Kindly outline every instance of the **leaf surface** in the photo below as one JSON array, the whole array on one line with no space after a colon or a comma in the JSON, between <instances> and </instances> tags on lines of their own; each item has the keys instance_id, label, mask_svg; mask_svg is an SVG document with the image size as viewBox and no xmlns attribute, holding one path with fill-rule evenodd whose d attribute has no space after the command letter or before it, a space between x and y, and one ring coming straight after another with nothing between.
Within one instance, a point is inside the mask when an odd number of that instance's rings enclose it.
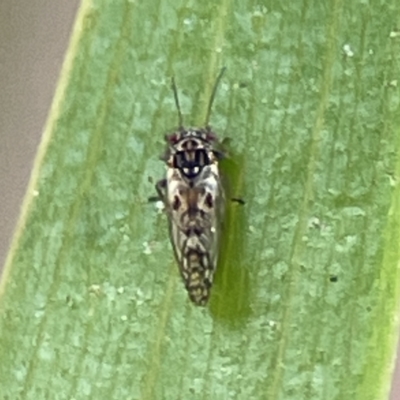
<instances>
[{"instance_id":1,"label":"leaf surface","mask_svg":"<svg viewBox=\"0 0 400 400\"><path fill-rule=\"evenodd\" d=\"M42 399L330 399L386 399L390 384L396 340L399 293L399 113L400 34L398 30L399 1L392 1L264 2L223 0L219 2L103 1L82 2L54 103L38 154L15 239L7 261L1 289L0 350L1 398ZM228 69L219 88L210 122L221 137L231 138L232 158L224 167L233 195L246 199L246 205L231 204L228 211L221 259L209 307L195 308L187 298L168 238L166 216L146 201L165 172L158 156L163 150L163 134L173 130L178 120L169 79L175 75L185 124L203 126L214 81L222 65Z\"/></svg>"}]
</instances>

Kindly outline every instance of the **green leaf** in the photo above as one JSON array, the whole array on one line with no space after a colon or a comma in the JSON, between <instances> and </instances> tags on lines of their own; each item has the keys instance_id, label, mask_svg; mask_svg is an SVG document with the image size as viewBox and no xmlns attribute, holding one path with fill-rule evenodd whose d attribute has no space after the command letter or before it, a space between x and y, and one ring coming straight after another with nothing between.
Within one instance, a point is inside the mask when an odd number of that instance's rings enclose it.
<instances>
[{"instance_id":1,"label":"green leaf","mask_svg":"<svg viewBox=\"0 0 400 400\"><path fill-rule=\"evenodd\" d=\"M251 1L194 2L116 1L95 0L82 2L58 89L37 158L2 282L0 332L0 398L9 399L333 399L386 399L391 379L399 316L400 144L399 138L400 2L394 1L266 2L262 5ZM158 156L163 150L163 134L177 126L177 114L170 86L171 75L176 78L185 124L203 125L213 84L222 65L228 67L212 110L211 124L221 137L230 137L233 158L223 167L233 195L247 200L244 206L233 203L229 206L220 263L208 308L197 308L188 301L168 238L166 216L146 201L165 172Z\"/></svg>"}]
</instances>

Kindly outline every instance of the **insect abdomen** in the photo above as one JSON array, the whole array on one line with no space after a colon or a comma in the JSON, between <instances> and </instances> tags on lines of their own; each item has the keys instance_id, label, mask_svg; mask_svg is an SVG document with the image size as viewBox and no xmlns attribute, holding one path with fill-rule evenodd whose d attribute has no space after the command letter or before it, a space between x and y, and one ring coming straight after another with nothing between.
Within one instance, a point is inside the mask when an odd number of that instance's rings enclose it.
<instances>
[{"instance_id":1,"label":"insect abdomen","mask_svg":"<svg viewBox=\"0 0 400 400\"><path fill-rule=\"evenodd\" d=\"M202 251L202 247L199 242L199 238L193 237L188 238L188 243L185 251L182 268L182 275L191 301L198 305L205 305L209 299L212 283L214 271L214 266L207 252Z\"/></svg>"}]
</instances>

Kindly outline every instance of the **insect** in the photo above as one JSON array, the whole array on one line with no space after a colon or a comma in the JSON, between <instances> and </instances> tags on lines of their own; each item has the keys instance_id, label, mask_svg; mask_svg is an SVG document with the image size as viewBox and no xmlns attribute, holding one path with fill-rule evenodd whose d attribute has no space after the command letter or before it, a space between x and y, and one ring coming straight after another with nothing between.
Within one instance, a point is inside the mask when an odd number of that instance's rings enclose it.
<instances>
[{"instance_id":1,"label":"insect","mask_svg":"<svg viewBox=\"0 0 400 400\"><path fill-rule=\"evenodd\" d=\"M208 106L205 127L201 128L192 127L184 128L176 85L172 78L172 88L179 119L179 126L176 131L165 136L167 148L162 158L167 167L166 177L156 183L156 188L159 198L163 201L168 217L170 237L181 275L191 301L197 305L205 306L209 298L217 263L223 218L225 209L225 195L220 176L219 162L225 155L218 137L208 124L212 106L218 85L226 68L222 68L215 82Z\"/></svg>"}]
</instances>

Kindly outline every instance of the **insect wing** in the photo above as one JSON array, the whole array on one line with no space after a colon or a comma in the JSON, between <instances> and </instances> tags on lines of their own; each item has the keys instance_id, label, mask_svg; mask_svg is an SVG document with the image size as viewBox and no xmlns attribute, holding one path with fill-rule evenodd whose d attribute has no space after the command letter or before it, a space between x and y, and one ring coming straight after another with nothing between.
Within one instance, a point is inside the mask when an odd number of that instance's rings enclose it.
<instances>
[{"instance_id":1,"label":"insect wing","mask_svg":"<svg viewBox=\"0 0 400 400\"><path fill-rule=\"evenodd\" d=\"M180 175L178 170L171 169L167 175L167 197L170 235L175 255L179 265L180 272L191 300L198 305L205 305L208 300L218 259L219 243L225 203L224 194L220 181L217 165L213 165L204 170L204 177L200 177L194 186L189 185Z\"/></svg>"}]
</instances>

